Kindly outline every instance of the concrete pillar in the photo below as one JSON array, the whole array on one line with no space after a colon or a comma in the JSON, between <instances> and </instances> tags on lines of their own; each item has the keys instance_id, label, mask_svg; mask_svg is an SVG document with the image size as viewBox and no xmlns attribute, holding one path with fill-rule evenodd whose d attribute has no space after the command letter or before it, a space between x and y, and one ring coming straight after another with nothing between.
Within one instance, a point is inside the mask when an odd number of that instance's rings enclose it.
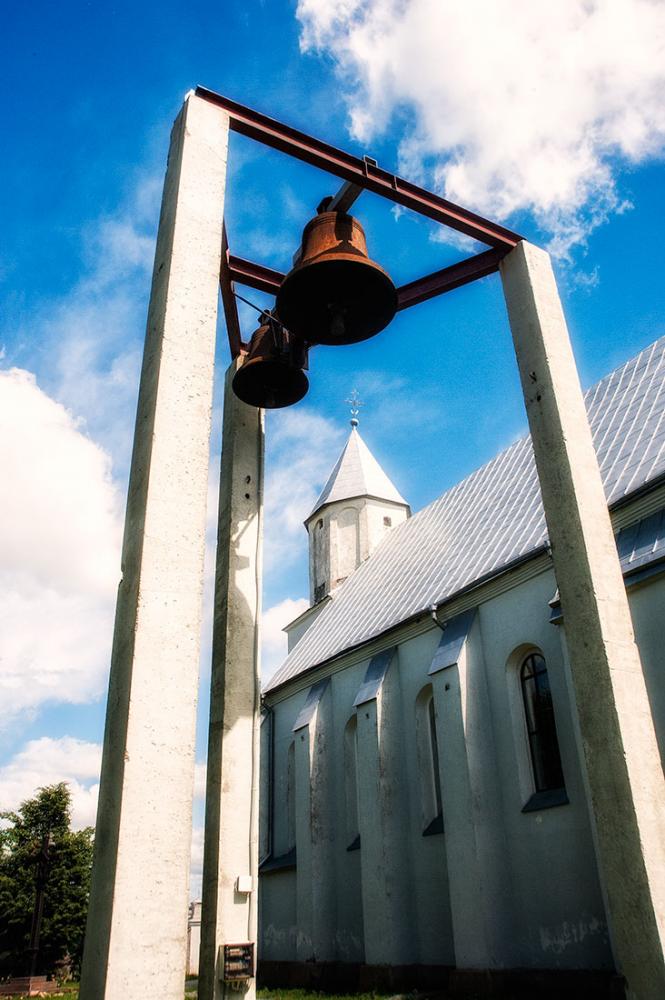
<instances>
[{"instance_id":1,"label":"concrete pillar","mask_svg":"<svg viewBox=\"0 0 665 1000\"><path fill-rule=\"evenodd\" d=\"M239 993L223 981L223 944L257 943L260 679L259 666L259 625L261 612L264 412L241 402L232 391L231 380L242 361L238 358L227 370L225 388L214 609L210 712L207 772L203 877L201 944L198 1000L214 1000ZM255 996L255 979L250 979L241 991L250 1000Z\"/></svg>"},{"instance_id":2,"label":"concrete pillar","mask_svg":"<svg viewBox=\"0 0 665 1000\"><path fill-rule=\"evenodd\" d=\"M503 259L501 272L528 417L565 623L575 704L583 747L601 875L607 900L615 957L628 985L629 996L642 1000L665 997L665 787L650 709L608 511L565 322L548 254L523 242Z\"/></svg>"},{"instance_id":3,"label":"concrete pillar","mask_svg":"<svg viewBox=\"0 0 665 1000\"><path fill-rule=\"evenodd\" d=\"M403 771L404 753L401 744L403 729L401 714L402 704L396 658L391 650L372 659L357 699L358 815L360 838L365 960L368 965L407 965L418 961L416 936L414 932L413 891L404 810L408 796ZM378 663L381 656L388 656L385 664ZM382 671L380 677L373 668L376 664Z\"/></svg>"},{"instance_id":4,"label":"concrete pillar","mask_svg":"<svg viewBox=\"0 0 665 1000\"><path fill-rule=\"evenodd\" d=\"M478 613L468 612L451 622L444 632L430 671L435 709L447 861L456 966L461 969L484 969L509 964L511 947L510 894L508 863L499 794L500 783L496 769L492 728Z\"/></svg>"},{"instance_id":5,"label":"concrete pillar","mask_svg":"<svg viewBox=\"0 0 665 1000\"><path fill-rule=\"evenodd\" d=\"M332 804L332 697L329 679L313 686L295 725L296 845L297 857L296 884L298 933L296 947L297 961L331 961L335 958L334 943L336 926L334 845L336 820Z\"/></svg>"},{"instance_id":6,"label":"concrete pillar","mask_svg":"<svg viewBox=\"0 0 665 1000\"><path fill-rule=\"evenodd\" d=\"M195 731L213 374L229 119L221 110L190 94L173 128L159 225L134 439L112 655L90 901L80 993L82 1000L142 1000L147 996L181 1000L186 961Z\"/></svg>"}]
</instances>

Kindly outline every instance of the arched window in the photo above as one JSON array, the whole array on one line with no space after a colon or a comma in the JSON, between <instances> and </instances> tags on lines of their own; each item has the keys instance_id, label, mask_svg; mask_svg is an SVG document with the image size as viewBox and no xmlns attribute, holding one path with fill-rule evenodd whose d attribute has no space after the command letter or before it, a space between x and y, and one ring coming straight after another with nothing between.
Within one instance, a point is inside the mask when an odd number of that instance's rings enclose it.
<instances>
[{"instance_id":1,"label":"arched window","mask_svg":"<svg viewBox=\"0 0 665 1000\"><path fill-rule=\"evenodd\" d=\"M287 823L287 852L293 849L296 845L296 789L295 784L296 780L295 769L295 742L291 741L288 751L287 760L287 799L286 803L287 807L286 813Z\"/></svg>"},{"instance_id":2,"label":"arched window","mask_svg":"<svg viewBox=\"0 0 665 1000\"><path fill-rule=\"evenodd\" d=\"M520 668L520 679L535 788L537 792L564 788L564 779L556 731L552 698L545 660L541 654L532 651L523 661Z\"/></svg>"},{"instance_id":3,"label":"arched window","mask_svg":"<svg viewBox=\"0 0 665 1000\"><path fill-rule=\"evenodd\" d=\"M358 818L357 760L357 718L355 714L349 719L344 732L344 766L347 850L354 850L360 847L359 823Z\"/></svg>"},{"instance_id":4,"label":"arched window","mask_svg":"<svg viewBox=\"0 0 665 1000\"><path fill-rule=\"evenodd\" d=\"M420 785L421 813L424 836L442 832L443 828L441 784L440 779L436 715L431 684L419 693L416 703L416 732Z\"/></svg>"},{"instance_id":5,"label":"arched window","mask_svg":"<svg viewBox=\"0 0 665 1000\"><path fill-rule=\"evenodd\" d=\"M442 815L442 802L439 764L438 743L436 727L436 720L434 704L434 700L431 695L428 701L429 740L433 775L434 792L436 811L437 816Z\"/></svg>"}]
</instances>

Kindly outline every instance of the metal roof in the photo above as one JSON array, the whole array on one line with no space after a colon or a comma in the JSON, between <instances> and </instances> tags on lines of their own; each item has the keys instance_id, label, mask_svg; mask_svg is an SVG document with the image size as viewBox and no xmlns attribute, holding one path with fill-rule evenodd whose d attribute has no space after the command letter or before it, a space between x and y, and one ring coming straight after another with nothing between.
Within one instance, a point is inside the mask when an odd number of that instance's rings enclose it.
<instances>
[{"instance_id":1,"label":"metal roof","mask_svg":"<svg viewBox=\"0 0 665 1000\"><path fill-rule=\"evenodd\" d=\"M387 535L375 552L347 579L266 685L266 690L272 690L305 671L358 644L363 643L433 605L444 602L463 589L546 545L547 533L530 437L522 438ZM665 336L586 391L585 400L608 503L613 504L665 473Z\"/></svg>"},{"instance_id":2,"label":"metal roof","mask_svg":"<svg viewBox=\"0 0 665 1000\"><path fill-rule=\"evenodd\" d=\"M400 494L371 453L354 425L346 444L307 520L325 505L341 500L346 500L356 497L369 496L408 506L407 502Z\"/></svg>"}]
</instances>

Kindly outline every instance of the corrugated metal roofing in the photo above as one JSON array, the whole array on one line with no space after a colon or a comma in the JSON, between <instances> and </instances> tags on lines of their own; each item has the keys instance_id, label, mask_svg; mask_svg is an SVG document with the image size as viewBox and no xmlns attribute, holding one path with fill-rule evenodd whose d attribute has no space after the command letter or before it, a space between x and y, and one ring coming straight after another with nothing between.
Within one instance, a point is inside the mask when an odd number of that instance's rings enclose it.
<instances>
[{"instance_id":1,"label":"corrugated metal roofing","mask_svg":"<svg viewBox=\"0 0 665 1000\"><path fill-rule=\"evenodd\" d=\"M340 500L350 499L356 497L369 496L407 505L407 501L403 498L367 447L355 426L353 426L347 442L307 520L325 505Z\"/></svg>"},{"instance_id":2,"label":"corrugated metal roofing","mask_svg":"<svg viewBox=\"0 0 665 1000\"><path fill-rule=\"evenodd\" d=\"M372 638L434 604L441 603L472 584L547 544L547 533L530 436L521 439L386 536L376 552L347 579L265 687L270 691L306 670L348 649ZM665 336L586 391L585 400L608 503L612 504L665 473Z\"/></svg>"}]
</instances>

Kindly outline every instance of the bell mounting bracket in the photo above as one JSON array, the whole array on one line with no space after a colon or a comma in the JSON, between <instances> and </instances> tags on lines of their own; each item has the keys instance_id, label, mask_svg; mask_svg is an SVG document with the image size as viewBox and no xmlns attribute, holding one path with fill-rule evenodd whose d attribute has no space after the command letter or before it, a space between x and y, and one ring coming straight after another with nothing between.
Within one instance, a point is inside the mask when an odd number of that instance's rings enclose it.
<instances>
[{"instance_id":1,"label":"bell mounting bracket","mask_svg":"<svg viewBox=\"0 0 665 1000\"><path fill-rule=\"evenodd\" d=\"M231 130L341 178L344 182L332 200L328 210L348 211L363 191L367 190L487 245L489 249L415 280L398 288L398 310L402 310L496 272L503 257L523 239L520 235L383 169L370 157L359 158L203 87L198 86L195 92L197 96L219 106L227 112ZM247 346L242 339L233 287L234 282L275 295L285 275L278 271L231 254L224 228L220 287L232 358L246 352Z\"/></svg>"}]
</instances>

